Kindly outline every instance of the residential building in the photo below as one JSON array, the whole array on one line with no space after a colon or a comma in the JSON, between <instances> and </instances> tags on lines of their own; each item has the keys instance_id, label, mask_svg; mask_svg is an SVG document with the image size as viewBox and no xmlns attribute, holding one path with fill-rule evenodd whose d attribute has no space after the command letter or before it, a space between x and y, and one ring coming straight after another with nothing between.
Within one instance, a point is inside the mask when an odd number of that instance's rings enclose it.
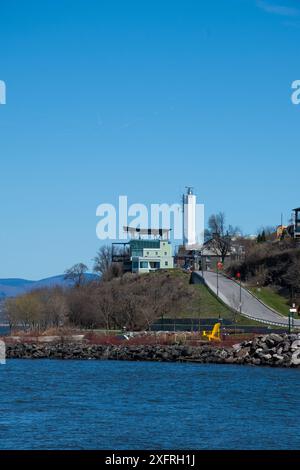
<instances>
[{"instance_id":1,"label":"residential building","mask_svg":"<svg viewBox=\"0 0 300 470\"><path fill-rule=\"evenodd\" d=\"M165 239L133 239L129 241L130 253L130 257L132 264L132 272L139 273L145 273L161 269L172 269L174 265L171 242Z\"/></svg>"}]
</instances>

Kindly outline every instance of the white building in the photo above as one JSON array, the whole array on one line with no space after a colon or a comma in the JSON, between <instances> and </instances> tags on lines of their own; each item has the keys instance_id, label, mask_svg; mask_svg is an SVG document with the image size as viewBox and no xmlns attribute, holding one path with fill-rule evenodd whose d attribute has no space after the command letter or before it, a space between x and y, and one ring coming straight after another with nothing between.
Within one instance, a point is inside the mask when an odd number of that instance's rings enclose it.
<instances>
[{"instance_id":1,"label":"white building","mask_svg":"<svg viewBox=\"0 0 300 470\"><path fill-rule=\"evenodd\" d=\"M192 186L187 188L187 193L183 195L183 232L184 240L183 238L184 245L186 249L190 249L197 244L196 235L196 195L193 194L193 190Z\"/></svg>"}]
</instances>

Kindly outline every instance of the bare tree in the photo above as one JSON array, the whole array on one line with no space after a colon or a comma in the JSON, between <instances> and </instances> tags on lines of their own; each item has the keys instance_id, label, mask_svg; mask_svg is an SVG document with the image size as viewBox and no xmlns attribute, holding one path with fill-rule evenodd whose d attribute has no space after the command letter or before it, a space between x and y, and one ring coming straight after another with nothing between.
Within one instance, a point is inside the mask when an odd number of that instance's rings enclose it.
<instances>
[{"instance_id":1,"label":"bare tree","mask_svg":"<svg viewBox=\"0 0 300 470\"><path fill-rule=\"evenodd\" d=\"M110 246L105 245L105 246L100 247L95 258L94 259L94 266L93 268L94 272L99 274L103 276L110 268L112 264L112 247Z\"/></svg>"},{"instance_id":2,"label":"bare tree","mask_svg":"<svg viewBox=\"0 0 300 470\"><path fill-rule=\"evenodd\" d=\"M211 246L214 252L221 257L222 262L224 262L226 256L229 252L231 247L231 242L233 237L240 233L240 228L230 225L226 228L225 219L225 214L222 212L218 212L220 213L211 215L208 221L208 229L206 232L206 237L210 236L211 242Z\"/></svg>"},{"instance_id":3,"label":"bare tree","mask_svg":"<svg viewBox=\"0 0 300 470\"><path fill-rule=\"evenodd\" d=\"M44 322L45 328L49 326L59 327L65 324L67 320L68 312L69 314L67 305L66 298L62 289L58 287L48 288L41 290L40 295L42 301L44 305L43 312Z\"/></svg>"},{"instance_id":4,"label":"bare tree","mask_svg":"<svg viewBox=\"0 0 300 470\"><path fill-rule=\"evenodd\" d=\"M102 280L108 281L114 278L122 276L123 271L121 262L113 262L113 255L120 255L125 253L121 253L119 249L115 247L114 249L110 246L102 246L98 251L97 255L94 259L94 266L93 268L94 272L100 275Z\"/></svg>"},{"instance_id":5,"label":"bare tree","mask_svg":"<svg viewBox=\"0 0 300 470\"><path fill-rule=\"evenodd\" d=\"M74 265L70 268L65 271L65 274L64 279L73 281L76 287L79 287L84 283L85 279L85 273L87 272L88 268L85 264L81 263L79 263Z\"/></svg>"},{"instance_id":6,"label":"bare tree","mask_svg":"<svg viewBox=\"0 0 300 470\"><path fill-rule=\"evenodd\" d=\"M95 293L94 310L98 325L105 326L105 330L111 330L114 317L115 309L112 287L109 283L100 283L96 288Z\"/></svg>"}]
</instances>

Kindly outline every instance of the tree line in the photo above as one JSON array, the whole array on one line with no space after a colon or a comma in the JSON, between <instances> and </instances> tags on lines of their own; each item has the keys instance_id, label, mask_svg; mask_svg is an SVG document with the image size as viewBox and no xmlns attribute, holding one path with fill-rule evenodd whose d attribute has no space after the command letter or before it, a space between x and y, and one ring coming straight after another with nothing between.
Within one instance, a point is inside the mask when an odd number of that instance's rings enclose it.
<instances>
[{"instance_id":1,"label":"tree line","mask_svg":"<svg viewBox=\"0 0 300 470\"><path fill-rule=\"evenodd\" d=\"M72 327L93 329L120 330L132 330L149 329L151 325L156 319L170 316L174 317L184 309L186 303L193 293L187 281L185 282L174 272L160 271L142 275L126 274L120 277L113 277L107 280L106 277L87 282L82 274L83 267L77 265L66 273L68 279L73 278L74 283L71 287L65 288L59 287L38 289L15 298L7 299L5 307L8 320L12 329L36 330L43 331L51 328Z\"/></svg>"}]
</instances>

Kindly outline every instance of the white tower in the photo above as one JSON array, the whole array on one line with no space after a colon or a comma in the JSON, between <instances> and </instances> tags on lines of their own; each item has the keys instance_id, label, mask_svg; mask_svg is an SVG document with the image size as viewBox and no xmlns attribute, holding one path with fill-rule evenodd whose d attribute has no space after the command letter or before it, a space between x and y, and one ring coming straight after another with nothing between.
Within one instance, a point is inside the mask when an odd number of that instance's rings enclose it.
<instances>
[{"instance_id":1,"label":"white tower","mask_svg":"<svg viewBox=\"0 0 300 470\"><path fill-rule=\"evenodd\" d=\"M193 194L193 187L187 187L187 193L183 195L183 239L185 248L188 249L196 245L196 195Z\"/></svg>"}]
</instances>

